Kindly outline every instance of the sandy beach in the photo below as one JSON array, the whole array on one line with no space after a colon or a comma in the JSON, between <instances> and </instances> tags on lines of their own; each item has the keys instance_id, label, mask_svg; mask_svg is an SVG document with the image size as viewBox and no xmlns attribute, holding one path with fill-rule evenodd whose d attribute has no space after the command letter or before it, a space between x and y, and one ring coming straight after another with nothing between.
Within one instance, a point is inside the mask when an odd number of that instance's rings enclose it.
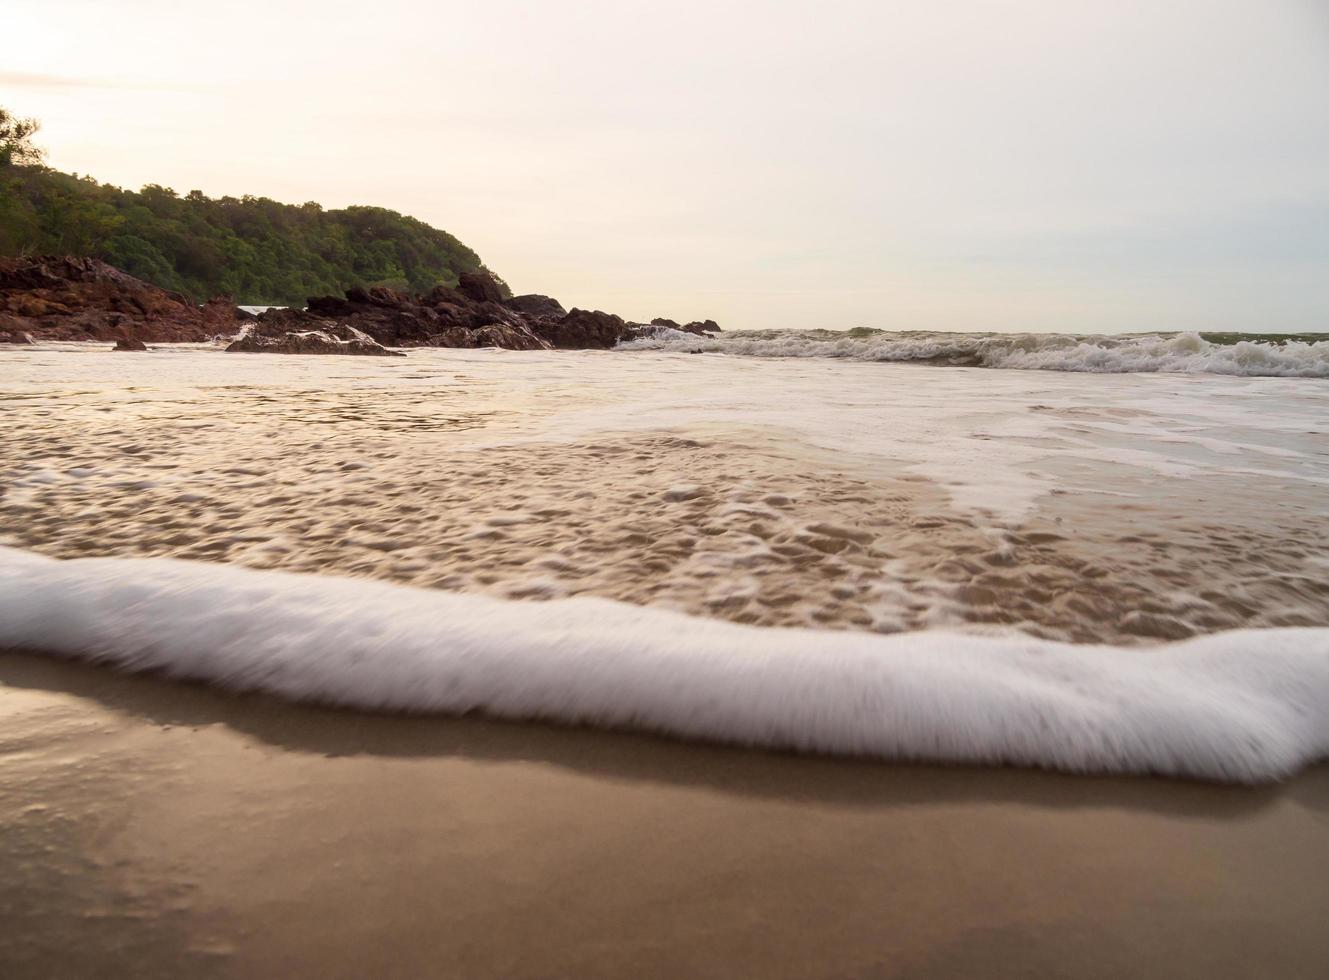
<instances>
[{"instance_id":1,"label":"sandy beach","mask_svg":"<svg viewBox=\"0 0 1329 980\"><path fill-rule=\"evenodd\" d=\"M907 3L378 3L341 9L271 0L206 5L15 0L5 6L0 90L0 980L1329 980L1329 126L1329 7L1322 3Z\"/></svg>"},{"instance_id":2,"label":"sandy beach","mask_svg":"<svg viewBox=\"0 0 1329 980\"><path fill-rule=\"evenodd\" d=\"M1162 780L1077 778L1031 771L891 766L706 747L611 733L463 720L385 717L311 709L7 652L0 656L0 958L7 978L302 975L332 977L956 977L1322 977L1329 950L1320 922L1329 896L1329 767L1315 767L1284 785L1254 789Z\"/></svg>"},{"instance_id":3,"label":"sandy beach","mask_svg":"<svg viewBox=\"0 0 1329 980\"><path fill-rule=\"evenodd\" d=\"M342 639L399 681L401 705L452 668L394 666L452 642L428 625L363 624L378 606L461 592L465 602L507 603L516 652L549 640L527 617L545 601L615 600L615 659L642 656L659 608L745 627L811 628L810 648L912 638L938 626L981 641L1016 636L1112 644L1088 672L1028 674L1042 654L996 680L960 671L960 700L995 682L993 739L1022 725L1033 740L1002 758L1055 758L1079 736L1097 766L1115 764L1115 738L1142 738L1130 758L1224 766L1270 718L1272 761L1247 771L1262 780L1317 757L1318 729L1281 697L1264 636L1323 624L1329 612L1322 387L1296 380L1067 375L637 353L419 351L393 363L234 355L183 345L132 359L75 345L12 353L0 390L0 508L12 630L21 630L27 599L53 603L30 633L51 646L0 653L0 960L5 977L938 977L1322 977L1329 952L1320 921L1329 898L1329 768L1314 765L1284 782L1256 787L800 756L584 728L325 709L52 659L116 649L118 663L204 663L196 677L279 668L228 668L245 629L276 659L287 652L283 600L258 578L214 579L215 565L314 574L302 636L318 624L318 589L337 586L355 612ZM1248 714L1239 670L1214 702L1248 728L1228 730L1181 673L1155 715L1112 703L1113 680L1112 650L1147 671L1176 653L1163 642L1244 629L1251 648L1231 654L1265 690ZM83 608L100 567L34 557L190 560L201 620L172 598L172 572L107 564L105 609ZM294 698L358 697L353 665L334 684L317 648L270 685ZM710 696L656 683L622 691L648 706L657 689L682 731ZM773 724L802 703L796 685L762 702ZM487 688L495 698L525 682L519 671ZM1039 731L1039 718L1066 718L1066 735ZM731 650L697 647L705 663L724 664ZM1206 734L1171 719L1194 708ZM1025 681L1048 699L1022 708ZM60 641L76 620L91 639ZM412 600L372 589L423 588Z\"/></svg>"}]
</instances>

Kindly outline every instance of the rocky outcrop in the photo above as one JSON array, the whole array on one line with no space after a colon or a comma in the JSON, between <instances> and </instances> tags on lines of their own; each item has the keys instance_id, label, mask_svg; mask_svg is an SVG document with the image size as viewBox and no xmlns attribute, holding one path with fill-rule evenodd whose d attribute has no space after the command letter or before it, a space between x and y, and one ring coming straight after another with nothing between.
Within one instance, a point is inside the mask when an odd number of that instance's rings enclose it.
<instances>
[{"instance_id":1,"label":"rocky outcrop","mask_svg":"<svg viewBox=\"0 0 1329 980\"><path fill-rule=\"evenodd\" d=\"M112 349L114 351L128 351L132 352L147 351L147 347L142 341L135 338L120 338Z\"/></svg>"},{"instance_id":2,"label":"rocky outcrop","mask_svg":"<svg viewBox=\"0 0 1329 980\"><path fill-rule=\"evenodd\" d=\"M650 326L665 328L700 335L721 332L721 329L714 320L694 321L682 325L672 319L662 318L656 318L651 321Z\"/></svg>"},{"instance_id":3,"label":"rocky outcrop","mask_svg":"<svg viewBox=\"0 0 1329 980\"><path fill-rule=\"evenodd\" d=\"M534 328L555 347L569 349L610 348L629 335L629 326L620 317L599 311L588 311L575 308L563 317L556 320L543 320Z\"/></svg>"},{"instance_id":4,"label":"rocky outcrop","mask_svg":"<svg viewBox=\"0 0 1329 980\"><path fill-rule=\"evenodd\" d=\"M504 297L503 291L495 280L490 276L482 272L462 272L459 277L457 291L473 302L480 303L501 303Z\"/></svg>"},{"instance_id":5,"label":"rocky outcrop","mask_svg":"<svg viewBox=\"0 0 1329 980\"><path fill-rule=\"evenodd\" d=\"M354 328L328 321L319 330L288 331L272 325L259 325L227 347L228 352L292 354L386 356L401 357L405 354L389 350Z\"/></svg>"},{"instance_id":6,"label":"rocky outcrop","mask_svg":"<svg viewBox=\"0 0 1329 980\"><path fill-rule=\"evenodd\" d=\"M512 297L504 301L504 305L517 312L537 317L546 317L561 318L567 314L565 308L554 298L538 294L526 294Z\"/></svg>"},{"instance_id":7,"label":"rocky outcrop","mask_svg":"<svg viewBox=\"0 0 1329 980\"><path fill-rule=\"evenodd\" d=\"M199 307L180 295L152 286L92 258L48 257L32 259L0 259L0 343L22 343L37 340L121 340L145 343L195 342L233 336L242 328L250 331L229 350L304 353L380 353L374 350L345 348L366 342L379 348L440 347L500 347L518 350L608 348L643 331L667 327L700 334L719 330L712 320L681 325L658 319L654 328L629 323L607 312L564 308L555 298L534 294L505 298L505 287L485 272L462 273L456 286L441 285L415 297L384 287L353 287L340 296L310 297L306 309L272 308L255 317L220 296ZM352 329L358 336L342 335Z\"/></svg>"},{"instance_id":8,"label":"rocky outcrop","mask_svg":"<svg viewBox=\"0 0 1329 980\"><path fill-rule=\"evenodd\" d=\"M236 332L235 306L222 297L200 307L181 295L151 285L93 258L47 256L31 258L0 258L0 335L30 334L35 340L109 340L132 339L144 342L197 342Z\"/></svg>"},{"instance_id":9,"label":"rocky outcrop","mask_svg":"<svg viewBox=\"0 0 1329 980\"><path fill-rule=\"evenodd\" d=\"M609 348L630 334L630 325L613 314L575 309L567 313L555 298L533 294L503 300L498 284L484 273L466 273L455 288L442 285L414 298L383 287L347 290L343 297L310 297L306 310L268 310L259 316L260 325L292 331L321 330L320 324L330 320L353 327L388 347L500 347L519 350Z\"/></svg>"},{"instance_id":10,"label":"rocky outcrop","mask_svg":"<svg viewBox=\"0 0 1329 980\"><path fill-rule=\"evenodd\" d=\"M343 297L310 297L305 311L288 309L270 310L259 315L259 325L293 330L320 329L319 325L329 320L356 328L380 344L392 347L442 346L447 347L479 347L496 346L521 350L548 349L551 345L535 333L524 315L492 300L475 300L458 288L438 286L426 294L413 298L383 287L349 289ZM471 296L488 293L471 280Z\"/></svg>"}]
</instances>

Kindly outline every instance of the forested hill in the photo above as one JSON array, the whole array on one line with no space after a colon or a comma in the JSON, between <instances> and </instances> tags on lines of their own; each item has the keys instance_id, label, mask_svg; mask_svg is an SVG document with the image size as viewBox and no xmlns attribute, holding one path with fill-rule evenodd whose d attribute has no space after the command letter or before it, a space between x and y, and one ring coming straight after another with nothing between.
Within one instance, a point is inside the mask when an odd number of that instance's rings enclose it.
<instances>
[{"instance_id":1,"label":"forested hill","mask_svg":"<svg viewBox=\"0 0 1329 980\"><path fill-rule=\"evenodd\" d=\"M423 292L440 283L455 285L459 273L484 268L478 255L452 235L384 208L356 206L328 211L314 203L291 205L254 197L212 199L195 190L181 196L169 189L150 184L137 193L44 167L0 161L0 254L70 254L95 256L135 276L200 300L225 293L241 304L303 305L307 296L338 294L352 285L388 285L404 291Z\"/></svg>"}]
</instances>

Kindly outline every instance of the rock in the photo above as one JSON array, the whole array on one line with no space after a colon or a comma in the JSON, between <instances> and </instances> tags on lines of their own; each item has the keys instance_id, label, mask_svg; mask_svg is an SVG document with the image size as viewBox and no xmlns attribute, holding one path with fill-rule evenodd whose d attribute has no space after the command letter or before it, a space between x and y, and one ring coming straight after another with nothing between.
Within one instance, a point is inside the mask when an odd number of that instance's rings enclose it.
<instances>
[{"instance_id":1,"label":"rock","mask_svg":"<svg viewBox=\"0 0 1329 980\"><path fill-rule=\"evenodd\" d=\"M430 336L425 346L461 348L495 347L516 350L550 350L550 345L537 336L526 325L493 324L474 329L454 326Z\"/></svg>"},{"instance_id":2,"label":"rock","mask_svg":"<svg viewBox=\"0 0 1329 980\"><path fill-rule=\"evenodd\" d=\"M351 289L342 297L310 297L305 311L288 309L266 311L258 317L263 329L302 332L325 329L329 321L352 326L379 343L392 347L437 346L470 348L492 346L523 350L549 349L552 345L536 334L526 316L498 302L472 299L461 290L442 285L415 299L386 289ZM480 288L479 280L470 280L472 295L483 295L487 290ZM498 288L486 275L483 279Z\"/></svg>"},{"instance_id":3,"label":"rock","mask_svg":"<svg viewBox=\"0 0 1329 980\"><path fill-rule=\"evenodd\" d=\"M567 315L566 309L554 298L538 294L525 294L512 297L504 301L505 306L520 313L538 317L550 317L561 318Z\"/></svg>"},{"instance_id":4,"label":"rock","mask_svg":"<svg viewBox=\"0 0 1329 980\"><path fill-rule=\"evenodd\" d=\"M477 340L476 347L497 347L516 350L540 350L549 349L551 345L539 336L526 324L492 324L478 328L471 334Z\"/></svg>"},{"instance_id":5,"label":"rock","mask_svg":"<svg viewBox=\"0 0 1329 980\"><path fill-rule=\"evenodd\" d=\"M457 290L473 302L482 302L501 303L504 298L502 290L492 276L485 272L464 272L460 274Z\"/></svg>"},{"instance_id":6,"label":"rock","mask_svg":"<svg viewBox=\"0 0 1329 980\"><path fill-rule=\"evenodd\" d=\"M109 341L125 338L149 342L198 342L234 330L235 307L222 297L200 307L182 295L164 290L135 278L99 260L85 257L44 256L29 258L0 258L0 334L27 333L41 340Z\"/></svg>"},{"instance_id":7,"label":"rock","mask_svg":"<svg viewBox=\"0 0 1329 980\"><path fill-rule=\"evenodd\" d=\"M321 330L285 331L270 325L257 327L248 334L236 340L226 348L226 352L250 352L257 353L386 356L406 356L400 352L388 350L357 329L329 322Z\"/></svg>"},{"instance_id":8,"label":"rock","mask_svg":"<svg viewBox=\"0 0 1329 980\"><path fill-rule=\"evenodd\" d=\"M575 308L559 320L538 322L532 326L536 333L555 347L564 349L611 348L630 333L628 326L620 317L599 311L586 311Z\"/></svg>"},{"instance_id":9,"label":"rock","mask_svg":"<svg viewBox=\"0 0 1329 980\"><path fill-rule=\"evenodd\" d=\"M0 329L0 344L29 345L35 343L30 333L17 330L6 330Z\"/></svg>"},{"instance_id":10,"label":"rock","mask_svg":"<svg viewBox=\"0 0 1329 980\"><path fill-rule=\"evenodd\" d=\"M306 309L302 311L287 307L278 309L266 310L258 315L259 321L265 321L294 314L298 315L306 313L312 316L325 317L350 316L358 312L361 307L368 307L367 296L364 303L358 304L351 297L364 294L361 290L347 290L344 298L328 296L320 297L308 297L306 301Z\"/></svg>"},{"instance_id":11,"label":"rock","mask_svg":"<svg viewBox=\"0 0 1329 980\"><path fill-rule=\"evenodd\" d=\"M434 287L430 292L421 298L420 302L425 305L432 306L446 305L455 306L466 306L470 301L467 296L455 288L440 284Z\"/></svg>"},{"instance_id":12,"label":"rock","mask_svg":"<svg viewBox=\"0 0 1329 980\"><path fill-rule=\"evenodd\" d=\"M721 332L721 329L714 320L694 321L684 324L680 324L676 321L666 318L656 318L650 321L650 327L659 328L665 328L698 335ZM651 336L650 329L639 328L636 333L641 336Z\"/></svg>"},{"instance_id":13,"label":"rock","mask_svg":"<svg viewBox=\"0 0 1329 980\"><path fill-rule=\"evenodd\" d=\"M440 284L422 296L410 296L383 286L350 288L342 297L309 297L306 309L274 308L255 317L220 296L199 307L184 297L150 285L93 258L48 257L31 259L0 259L0 343L23 343L28 338L63 340L132 340L144 343L196 342L234 336L239 321L250 331L227 349L245 351L391 354L382 347L448 346L470 348L492 346L521 350L611 348L630 335L666 327L702 334L719 330L713 321L699 321L680 327L674 321L656 320L656 327L641 327L606 312L564 308L555 298L534 294L505 298L506 287L485 271L462 273L456 288Z\"/></svg>"},{"instance_id":14,"label":"rock","mask_svg":"<svg viewBox=\"0 0 1329 980\"><path fill-rule=\"evenodd\" d=\"M121 338L116 341L113 351L147 351L147 347L142 341L135 338Z\"/></svg>"},{"instance_id":15,"label":"rock","mask_svg":"<svg viewBox=\"0 0 1329 980\"><path fill-rule=\"evenodd\" d=\"M365 305L387 308L397 308L409 302L408 298L388 287L377 286L366 289L362 287L353 287L345 292L346 301L352 304Z\"/></svg>"}]
</instances>

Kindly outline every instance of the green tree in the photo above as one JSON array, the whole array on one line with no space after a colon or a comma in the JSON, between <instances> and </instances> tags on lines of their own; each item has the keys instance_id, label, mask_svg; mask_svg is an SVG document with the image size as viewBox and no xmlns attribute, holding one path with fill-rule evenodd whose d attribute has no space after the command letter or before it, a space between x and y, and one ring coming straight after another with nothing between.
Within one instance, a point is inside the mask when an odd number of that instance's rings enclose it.
<instances>
[{"instance_id":1,"label":"green tree","mask_svg":"<svg viewBox=\"0 0 1329 980\"><path fill-rule=\"evenodd\" d=\"M40 127L36 120L17 117L3 107L0 107L0 166L25 165L40 164L44 153L30 141Z\"/></svg>"},{"instance_id":2,"label":"green tree","mask_svg":"<svg viewBox=\"0 0 1329 980\"><path fill-rule=\"evenodd\" d=\"M201 299L225 293L241 303L299 305L308 297L340 292L352 286L387 284L404 291L425 292L437 284L456 285L460 273L485 269L478 255L452 235L389 209L359 206L327 211L313 201L294 206L255 196L212 198L195 189L182 196L172 189L152 183L134 192L46 167L29 140L37 125L0 110L0 144L6 149L0 173L0 254L69 253L95 255L148 282Z\"/></svg>"}]
</instances>

